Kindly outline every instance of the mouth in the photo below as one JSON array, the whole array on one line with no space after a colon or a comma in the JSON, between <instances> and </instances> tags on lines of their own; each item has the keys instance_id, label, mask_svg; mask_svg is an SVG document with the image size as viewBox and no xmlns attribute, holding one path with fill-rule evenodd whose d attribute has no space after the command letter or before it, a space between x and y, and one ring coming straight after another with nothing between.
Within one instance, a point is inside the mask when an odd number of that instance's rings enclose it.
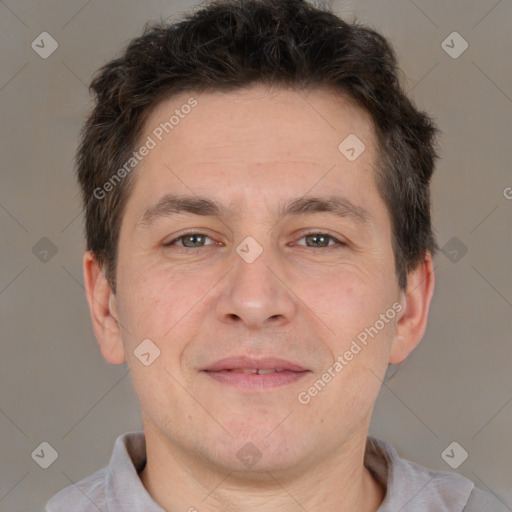
<instances>
[{"instance_id":1,"label":"mouth","mask_svg":"<svg viewBox=\"0 0 512 512\"><path fill-rule=\"evenodd\" d=\"M205 374L220 384L232 386L242 390L255 391L259 391L266 390L293 383L301 379L311 371L295 363L281 359L271 358L267 358L258 360L240 356L221 360L202 370Z\"/></svg>"},{"instance_id":2,"label":"mouth","mask_svg":"<svg viewBox=\"0 0 512 512\"><path fill-rule=\"evenodd\" d=\"M233 369L229 369L221 370L219 371L224 371L236 373L251 374L255 374L262 375L277 372L279 373L285 371L283 368L270 369L266 369L242 368L237 368Z\"/></svg>"}]
</instances>

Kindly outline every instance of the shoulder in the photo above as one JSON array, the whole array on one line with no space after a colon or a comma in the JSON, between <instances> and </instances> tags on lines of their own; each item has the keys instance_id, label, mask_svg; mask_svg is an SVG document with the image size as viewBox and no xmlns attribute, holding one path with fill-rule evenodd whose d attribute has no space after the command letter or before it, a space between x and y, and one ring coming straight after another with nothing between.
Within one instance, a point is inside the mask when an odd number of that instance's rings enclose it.
<instances>
[{"instance_id":1,"label":"shoulder","mask_svg":"<svg viewBox=\"0 0 512 512\"><path fill-rule=\"evenodd\" d=\"M493 494L476 487L475 487L471 493L463 512L508 512L511 510Z\"/></svg>"},{"instance_id":2,"label":"shoulder","mask_svg":"<svg viewBox=\"0 0 512 512\"><path fill-rule=\"evenodd\" d=\"M392 512L399 510L406 512L510 512L510 509L493 494L476 487L472 481L457 473L450 471L440 471L430 469L400 457L397 452L389 443L369 436L367 443L367 449L365 455L365 463L377 479L387 487L387 492L379 512Z\"/></svg>"},{"instance_id":3,"label":"shoulder","mask_svg":"<svg viewBox=\"0 0 512 512\"><path fill-rule=\"evenodd\" d=\"M400 457L395 449L387 442L373 438L368 438L365 464L372 473L387 487L385 498L378 512L390 512L398 510L405 512L458 512L463 511L474 488L474 483L456 472L433 470L408 460Z\"/></svg>"},{"instance_id":4,"label":"shoulder","mask_svg":"<svg viewBox=\"0 0 512 512\"><path fill-rule=\"evenodd\" d=\"M129 432L119 436L116 440L109 464L87 477L65 488L52 497L46 506L46 512L98 512L98 510L107 510L108 506L115 505L117 510L128 510L128 504L143 496L147 503L150 499L138 477L138 473L145 463L145 439L143 431Z\"/></svg>"},{"instance_id":5,"label":"shoulder","mask_svg":"<svg viewBox=\"0 0 512 512\"><path fill-rule=\"evenodd\" d=\"M105 501L106 501L104 484L107 469L103 468L84 479L61 490L50 499L46 505L45 512L68 512L72 510L83 512L98 512L98 510L105 510Z\"/></svg>"}]
</instances>

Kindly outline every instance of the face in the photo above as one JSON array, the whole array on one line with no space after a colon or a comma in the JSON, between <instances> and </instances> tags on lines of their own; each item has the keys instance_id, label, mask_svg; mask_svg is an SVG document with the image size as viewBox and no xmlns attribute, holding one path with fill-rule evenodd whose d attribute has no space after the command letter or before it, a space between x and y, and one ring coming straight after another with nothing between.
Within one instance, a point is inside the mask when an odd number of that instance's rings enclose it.
<instances>
[{"instance_id":1,"label":"face","mask_svg":"<svg viewBox=\"0 0 512 512\"><path fill-rule=\"evenodd\" d=\"M111 301L120 325L119 338L141 405L145 428L168 443L224 469L244 469L246 451L259 458L257 469L272 470L310 465L316 460L328 458L353 436L366 431L397 334L397 324L406 301L397 283L391 240L390 217L375 185L376 139L369 116L326 89L310 91L274 90L256 86L239 92L186 94L161 102L148 118L141 144L152 138L156 144L137 166L133 189L126 204L119 237L116 296ZM169 133L157 128L179 109L181 118ZM359 145L338 146L352 133L364 144L364 152ZM192 97L198 102L192 109L181 109ZM147 367L136 355L143 351Z\"/></svg>"}]
</instances>

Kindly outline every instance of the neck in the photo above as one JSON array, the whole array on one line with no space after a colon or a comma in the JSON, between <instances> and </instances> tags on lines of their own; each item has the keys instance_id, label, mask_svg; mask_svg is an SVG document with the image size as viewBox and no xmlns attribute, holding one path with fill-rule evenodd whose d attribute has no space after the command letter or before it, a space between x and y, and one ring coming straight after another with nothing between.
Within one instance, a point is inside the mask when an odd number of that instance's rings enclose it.
<instances>
[{"instance_id":1,"label":"neck","mask_svg":"<svg viewBox=\"0 0 512 512\"><path fill-rule=\"evenodd\" d=\"M163 440L151 428L146 428L147 463L140 475L141 481L154 500L167 512L178 510L207 512L228 511L262 512L270 509L277 512L302 512L306 510L322 510L326 512L376 512L384 498L385 490L372 476L363 463L366 437L350 438L339 453L334 453L327 459L323 457L307 467L307 471L291 468L285 471L265 471L258 473L233 472L226 468L215 466L205 460L191 455L167 439Z\"/></svg>"}]
</instances>

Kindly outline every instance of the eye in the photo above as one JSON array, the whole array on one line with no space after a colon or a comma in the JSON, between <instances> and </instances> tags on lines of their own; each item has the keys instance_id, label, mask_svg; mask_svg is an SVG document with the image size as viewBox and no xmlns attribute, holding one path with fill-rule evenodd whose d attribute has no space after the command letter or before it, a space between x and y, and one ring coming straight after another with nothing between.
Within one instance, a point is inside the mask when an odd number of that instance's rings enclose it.
<instances>
[{"instance_id":1,"label":"eye","mask_svg":"<svg viewBox=\"0 0 512 512\"><path fill-rule=\"evenodd\" d=\"M341 247L346 246L346 243L327 233L317 232L306 233L300 240L306 240L305 244L299 243L295 244L317 249L329 249L336 246ZM215 243L204 243L208 240L213 241L210 237L202 233L191 232L183 235L163 244L166 247L173 246L177 246L190 249L198 249Z\"/></svg>"},{"instance_id":2,"label":"eye","mask_svg":"<svg viewBox=\"0 0 512 512\"><path fill-rule=\"evenodd\" d=\"M339 246L345 246L346 244L342 241L326 233L316 232L311 232L313 233L308 233L299 240L306 240L306 244L297 244L300 245L304 245L317 249L322 249L327 248L338 245ZM330 243L332 240L334 243Z\"/></svg>"},{"instance_id":3,"label":"eye","mask_svg":"<svg viewBox=\"0 0 512 512\"><path fill-rule=\"evenodd\" d=\"M206 245L213 245L204 243L206 239L212 239L205 234L197 233L189 233L180 236L167 243L163 244L165 246L171 246L176 245L187 248L198 248L202 247ZM180 241L182 243L176 243Z\"/></svg>"}]
</instances>

